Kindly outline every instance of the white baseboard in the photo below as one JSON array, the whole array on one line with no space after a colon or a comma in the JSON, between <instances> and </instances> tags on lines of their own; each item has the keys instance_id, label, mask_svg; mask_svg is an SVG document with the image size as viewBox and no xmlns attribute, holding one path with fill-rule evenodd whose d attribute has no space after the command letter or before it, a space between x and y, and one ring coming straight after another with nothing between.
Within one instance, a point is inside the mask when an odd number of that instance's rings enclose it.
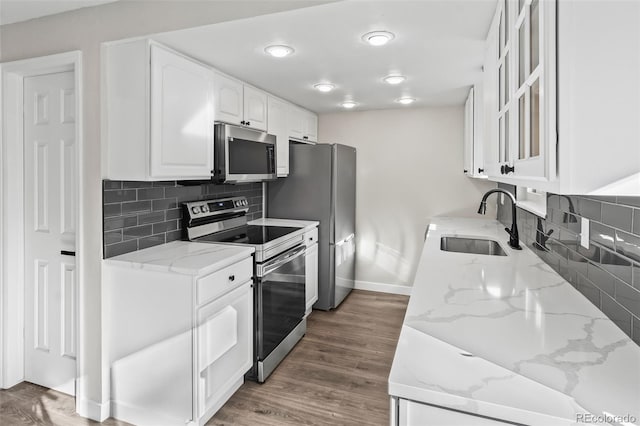
<instances>
[{"instance_id":1,"label":"white baseboard","mask_svg":"<svg viewBox=\"0 0 640 426\"><path fill-rule=\"evenodd\" d=\"M378 292L395 294L402 295L411 295L412 286L408 286L393 284L382 283L365 281L356 280L354 288L360 290L374 291Z\"/></svg>"},{"instance_id":2,"label":"white baseboard","mask_svg":"<svg viewBox=\"0 0 640 426\"><path fill-rule=\"evenodd\" d=\"M92 400L82 399L78 405L78 414L82 417L88 418L98 422L102 422L110 417L111 412L110 401L103 403L99 403Z\"/></svg>"}]
</instances>

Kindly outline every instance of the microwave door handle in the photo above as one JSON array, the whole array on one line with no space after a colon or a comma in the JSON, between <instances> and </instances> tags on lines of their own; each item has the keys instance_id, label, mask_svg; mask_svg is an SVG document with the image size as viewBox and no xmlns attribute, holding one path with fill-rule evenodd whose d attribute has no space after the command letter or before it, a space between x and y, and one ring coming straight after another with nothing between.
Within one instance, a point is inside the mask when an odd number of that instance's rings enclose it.
<instances>
[{"instance_id":1,"label":"microwave door handle","mask_svg":"<svg viewBox=\"0 0 640 426\"><path fill-rule=\"evenodd\" d=\"M266 263L263 267L263 276L266 275L284 264L289 262L298 257L305 254L306 248L304 246L294 251L286 254Z\"/></svg>"}]
</instances>

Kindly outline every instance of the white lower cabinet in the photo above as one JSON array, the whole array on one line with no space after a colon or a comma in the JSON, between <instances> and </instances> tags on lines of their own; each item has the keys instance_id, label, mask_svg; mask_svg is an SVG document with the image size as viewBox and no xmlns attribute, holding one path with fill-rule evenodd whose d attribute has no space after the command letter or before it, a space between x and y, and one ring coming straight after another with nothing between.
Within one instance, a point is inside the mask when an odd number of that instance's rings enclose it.
<instances>
[{"instance_id":1,"label":"white lower cabinet","mask_svg":"<svg viewBox=\"0 0 640 426\"><path fill-rule=\"evenodd\" d=\"M197 318L197 372L198 418L205 421L213 415L240 386L243 382L243 375L252 365L252 342L251 338L253 331L252 315L253 309L251 285L244 285L225 296L198 309Z\"/></svg>"},{"instance_id":2,"label":"white lower cabinet","mask_svg":"<svg viewBox=\"0 0 640 426\"><path fill-rule=\"evenodd\" d=\"M106 324L110 371L111 399L111 414L114 418L138 425L204 425L243 383L245 373L252 367L253 347L253 317L252 258L248 257L234 264L204 276L196 276L138 268L106 262L103 269L106 292Z\"/></svg>"},{"instance_id":3,"label":"white lower cabinet","mask_svg":"<svg viewBox=\"0 0 640 426\"><path fill-rule=\"evenodd\" d=\"M318 300L318 243L318 228L314 227L313 229L306 232L304 238L306 247L305 264L305 281L306 305L305 316L311 313L313 304Z\"/></svg>"},{"instance_id":4,"label":"white lower cabinet","mask_svg":"<svg viewBox=\"0 0 640 426\"><path fill-rule=\"evenodd\" d=\"M474 415L426 404L424 404L400 398L400 399L392 399L392 405L391 426L424 426L428 425L447 426L485 426L494 425L496 426L509 424L504 422L484 417Z\"/></svg>"},{"instance_id":5,"label":"white lower cabinet","mask_svg":"<svg viewBox=\"0 0 640 426\"><path fill-rule=\"evenodd\" d=\"M312 246L307 248L306 256L305 260L306 264L305 266L306 270L306 309L305 313L308 314L312 311L312 306L318 299L318 244L313 244Z\"/></svg>"}]
</instances>

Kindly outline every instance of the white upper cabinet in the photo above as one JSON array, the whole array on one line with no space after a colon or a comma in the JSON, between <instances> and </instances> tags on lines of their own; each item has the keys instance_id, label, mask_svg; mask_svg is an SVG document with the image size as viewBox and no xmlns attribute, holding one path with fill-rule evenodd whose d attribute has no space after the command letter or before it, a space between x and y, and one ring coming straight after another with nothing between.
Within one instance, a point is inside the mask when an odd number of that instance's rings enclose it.
<instances>
[{"instance_id":1,"label":"white upper cabinet","mask_svg":"<svg viewBox=\"0 0 640 426\"><path fill-rule=\"evenodd\" d=\"M555 142L555 5L553 1L531 1L499 0L496 13L487 43L487 53L485 57L485 82L487 89L484 96L489 96L484 124L489 125L487 143L491 144L485 162L488 175L494 178L500 177L552 181L555 177ZM493 93L487 93L490 86Z\"/></svg>"},{"instance_id":2,"label":"white upper cabinet","mask_svg":"<svg viewBox=\"0 0 640 426\"><path fill-rule=\"evenodd\" d=\"M317 142L318 138L318 120L317 115L313 113L308 111L304 111L304 132L303 139L308 140L312 142Z\"/></svg>"},{"instance_id":3,"label":"white upper cabinet","mask_svg":"<svg viewBox=\"0 0 640 426\"><path fill-rule=\"evenodd\" d=\"M276 136L276 154L277 176L284 177L288 175L289 171L289 137L288 114L290 104L276 98L268 96L268 133Z\"/></svg>"},{"instance_id":4,"label":"white upper cabinet","mask_svg":"<svg viewBox=\"0 0 640 426\"><path fill-rule=\"evenodd\" d=\"M484 172L483 157L482 132L481 120L482 100L481 84L479 84L471 88L465 104L464 115L464 137L463 160L463 171L468 177L481 178L487 178Z\"/></svg>"},{"instance_id":5,"label":"white upper cabinet","mask_svg":"<svg viewBox=\"0 0 640 426\"><path fill-rule=\"evenodd\" d=\"M248 86L244 86L244 118L246 126L265 131L267 130L267 94L263 92Z\"/></svg>"},{"instance_id":6,"label":"white upper cabinet","mask_svg":"<svg viewBox=\"0 0 640 426\"><path fill-rule=\"evenodd\" d=\"M615 195L640 195L640 68L640 1L592 2L563 0L558 2L558 81L558 134L559 192L564 193Z\"/></svg>"},{"instance_id":7,"label":"white upper cabinet","mask_svg":"<svg viewBox=\"0 0 640 426\"><path fill-rule=\"evenodd\" d=\"M316 114L291 104L289 114L289 137L306 142L317 142L318 126L318 119Z\"/></svg>"},{"instance_id":8,"label":"white upper cabinet","mask_svg":"<svg viewBox=\"0 0 640 426\"><path fill-rule=\"evenodd\" d=\"M480 80L470 89L469 94L465 102L464 115L464 134L463 157L463 171L466 176L476 178L487 178L485 171L484 160L483 109L484 111L483 84Z\"/></svg>"},{"instance_id":9,"label":"white upper cabinet","mask_svg":"<svg viewBox=\"0 0 640 426\"><path fill-rule=\"evenodd\" d=\"M302 140L305 134L305 118L303 110L293 105L290 105L288 114L289 132L289 136L293 138Z\"/></svg>"},{"instance_id":10,"label":"white upper cabinet","mask_svg":"<svg viewBox=\"0 0 640 426\"><path fill-rule=\"evenodd\" d=\"M474 93L472 87L465 102L464 109L464 123L463 146L463 172L468 176L473 176L473 101Z\"/></svg>"},{"instance_id":11,"label":"white upper cabinet","mask_svg":"<svg viewBox=\"0 0 640 426\"><path fill-rule=\"evenodd\" d=\"M267 131L267 93L246 85L242 82L219 73L215 73L215 120L232 124L245 126L259 130Z\"/></svg>"},{"instance_id":12,"label":"white upper cabinet","mask_svg":"<svg viewBox=\"0 0 640 426\"><path fill-rule=\"evenodd\" d=\"M215 72L215 117L216 121L221 121L233 124L240 125L243 120L244 113L243 104L243 83L237 80L230 78Z\"/></svg>"},{"instance_id":13,"label":"white upper cabinet","mask_svg":"<svg viewBox=\"0 0 640 426\"><path fill-rule=\"evenodd\" d=\"M636 117L640 116L640 43L640 2L587 2L576 0L500 0L488 39L484 67L484 106L485 164L489 177L493 180L555 193L617 195L636 195L640 193L640 132Z\"/></svg>"},{"instance_id":14,"label":"white upper cabinet","mask_svg":"<svg viewBox=\"0 0 640 426\"><path fill-rule=\"evenodd\" d=\"M103 130L106 142L106 178L120 180L206 179L211 177L213 158L213 100L214 94L213 73L209 68L178 53L148 40L133 41L107 46L104 81L105 115Z\"/></svg>"}]
</instances>

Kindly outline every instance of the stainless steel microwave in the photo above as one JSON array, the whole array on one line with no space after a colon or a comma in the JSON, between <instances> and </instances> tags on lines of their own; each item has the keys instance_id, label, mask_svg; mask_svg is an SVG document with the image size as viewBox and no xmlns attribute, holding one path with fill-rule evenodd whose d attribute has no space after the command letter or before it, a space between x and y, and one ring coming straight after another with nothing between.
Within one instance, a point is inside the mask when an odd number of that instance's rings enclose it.
<instances>
[{"instance_id":1,"label":"stainless steel microwave","mask_svg":"<svg viewBox=\"0 0 640 426\"><path fill-rule=\"evenodd\" d=\"M258 182L268 180L273 180L277 178L276 159L276 139L274 135L242 127L221 123L216 123L214 133L214 180L219 183Z\"/></svg>"}]
</instances>

